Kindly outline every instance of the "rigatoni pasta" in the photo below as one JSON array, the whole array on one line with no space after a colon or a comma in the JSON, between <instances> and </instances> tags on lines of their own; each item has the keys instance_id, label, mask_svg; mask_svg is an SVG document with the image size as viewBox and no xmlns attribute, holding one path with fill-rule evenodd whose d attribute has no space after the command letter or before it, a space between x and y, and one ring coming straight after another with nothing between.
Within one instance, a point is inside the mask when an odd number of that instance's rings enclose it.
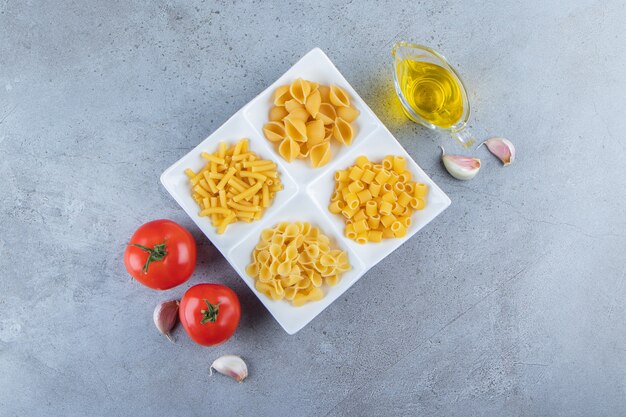
<instances>
[{"instance_id":1,"label":"rigatoni pasta","mask_svg":"<svg viewBox=\"0 0 626 417\"><path fill-rule=\"evenodd\" d=\"M344 233L346 237L361 244L369 242L379 242L387 238L399 238L405 236L410 224L413 211L425 209L428 190L428 185L412 181L412 175L406 168L406 159L401 156L387 156L379 163L374 163L364 156L359 156L352 167L335 172L335 190L332 194L328 208L331 213L343 215L346 225ZM336 102L342 97L335 97Z\"/></svg>"},{"instance_id":2,"label":"rigatoni pasta","mask_svg":"<svg viewBox=\"0 0 626 417\"><path fill-rule=\"evenodd\" d=\"M209 217L218 234L224 233L228 225L237 221L251 222L261 218L266 208L270 206L277 191L281 190L282 186L278 174L276 164L269 160L260 159L255 153L249 150L249 144L247 139L242 139L231 147L227 147L226 142L220 142L217 152L210 154L202 151L201 156L208 162L198 173L190 169L185 170L192 188L192 196L200 208L200 216Z\"/></svg>"},{"instance_id":3,"label":"rigatoni pasta","mask_svg":"<svg viewBox=\"0 0 626 417\"><path fill-rule=\"evenodd\" d=\"M356 120L360 112L351 104L349 95L340 87L335 85L325 86L299 78L290 85L284 85L277 88L274 93L274 104L269 113L269 122L264 125L263 131L266 138L277 145L277 149L282 158L289 162L299 158L309 158L312 166L316 168L327 164L332 157L330 143L331 139L335 138L339 144L350 145L354 138L355 132L351 123Z\"/></svg>"},{"instance_id":4,"label":"rigatoni pasta","mask_svg":"<svg viewBox=\"0 0 626 417\"><path fill-rule=\"evenodd\" d=\"M324 297L324 292L321 287L324 283L331 286L336 285L340 279L343 273L351 269L347 253L339 249L331 248L330 239L317 228L308 223L299 222L291 223L283 222L270 229L263 230L258 243L255 247L252 254L253 261L246 267L246 273L255 279L255 288L273 300L287 299L295 306L301 306L310 301L318 301Z\"/></svg>"}]
</instances>

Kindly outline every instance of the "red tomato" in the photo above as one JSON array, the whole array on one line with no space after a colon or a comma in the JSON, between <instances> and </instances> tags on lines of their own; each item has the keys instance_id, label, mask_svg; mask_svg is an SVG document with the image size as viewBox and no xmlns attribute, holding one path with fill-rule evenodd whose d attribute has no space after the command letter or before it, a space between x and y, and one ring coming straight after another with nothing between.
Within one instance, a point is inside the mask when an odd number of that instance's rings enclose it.
<instances>
[{"instance_id":1,"label":"red tomato","mask_svg":"<svg viewBox=\"0 0 626 417\"><path fill-rule=\"evenodd\" d=\"M186 229L171 220L155 220L141 226L132 236L124 254L124 262L127 270L131 276L144 285L153 289L164 290L172 288L186 281L194 271L196 260L196 245L192 235Z\"/></svg>"},{"instance_id":2,"label":"red tomato","mask_svg":"<svg viewBox=\"0 0 626 417\"><path fill-rule=\"evenodd\" d=\"M236 293L226 286L215 284L199 284L190 288L181 299L179 311L179 317L182 324L187 333L196 343L207 346L213 346L223 343L233 335L239 323L241 313L240 304Z\"/></svg>"}]
</instances>

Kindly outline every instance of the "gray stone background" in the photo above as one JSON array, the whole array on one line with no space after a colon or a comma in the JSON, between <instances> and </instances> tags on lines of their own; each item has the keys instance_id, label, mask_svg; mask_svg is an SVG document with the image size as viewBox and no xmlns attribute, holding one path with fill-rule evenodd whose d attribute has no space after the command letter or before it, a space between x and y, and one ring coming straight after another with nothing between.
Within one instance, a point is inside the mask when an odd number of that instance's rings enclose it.
<instances>
[{"instance_id":1,"label":"gray stone background","mask_svg":"<svg viewBox=\"0 0 626 417\"><path fill-rule=\"evenodd\" d=\"M626 207L626 116L626 5L620 1L524 1L310 2L110 1L0 1L0 416L228 415L241 416L614 416L626 414ZM322 48L413 157L453 199L452 207L371 271L333 305L295 336L287 335L158 182L159 174L223 123L230 116L316 45ZM465 78L473 106L472 126L480 139L499 134L510 138L518 148L518 161L507 169L485 151L465 151L446 138L406 121L393 95L389 52L395 40L421 41L442 51ZM194 345L178 327L175 345L158 335L151 321L155 303L181 295L190 285L207 281L223 283L236 290L243 305L243 318L234 339L212 350ZM181 287L160 294L130 280L121 262L125 243L140 223L167 217L191 229L199 245L199 262L193 278ZM458 153L475 153L483 159L482 172L472 182L456 182L439 164L438 144ZM240 354L248 361L251 376L241 386L222 376L208 377L208 364L224 353Z\"/></svg>"}]
</instances>

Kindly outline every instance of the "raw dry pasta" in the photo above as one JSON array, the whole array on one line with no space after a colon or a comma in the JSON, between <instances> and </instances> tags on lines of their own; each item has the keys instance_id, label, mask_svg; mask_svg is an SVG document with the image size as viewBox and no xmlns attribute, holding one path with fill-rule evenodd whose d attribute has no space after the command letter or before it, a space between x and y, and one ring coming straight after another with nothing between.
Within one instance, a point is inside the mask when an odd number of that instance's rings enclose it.
<instances>
[{"instance_id":1,"label":"raw dry pasta","mask_svg":"<svg viewBox=\"0 0 626 417\"><path fill-rule=\"evenodd\" d=\"M411 224L412 211L425 209L428 190L427 184L413 182L411 173L406 169L406 159L401 156L387 156L379 163L374 163L364 156L359 156L353 166L335 173L335 189L331 197L328 209L333 213L342 215L346 223L345 236L361 244L369 242L380 242L383 238L402 238Z\"/></svg>"},{"instance_id":2,"label":"raw dry pasta","mask_svg":"<svg viewBox=\"0 0 626 417\"><path fill-rule=\"evenodd\" d=\"M275 163L269 160L260 159L256 154L248 149L248 139L243 139L228 148L225 142L220 142L217 152L210 154L202 151L201 156L207 161L205 166L197 173L190 169L185 170L192 188L192 196L200 208L200 216L210 217L212 223L217 229L218 234L223 234L228 225L237 221L250 222L261 218L266 208L270 206L275 195L282 187Z\"/></svg>"},{"instance_id":3,"label":"raw dry pasta","mask_svg":"<svg viewBox=\"0 0 626 417\"><path fill-rule=\"evenodd\" d=\"M335 85L325 86L299 78L290 85L284 85L277 88L274 94L274 105L269 112L269 122L264 125L263 131L267 139L277 145L278 152L282 158L290 162L298 158L309 158L313 167L320 167L328 163L331 158L331 139L335 138L339 144L350 145L354 138L355 132L351 123L358 118L360 112L351 105L349 95L340 87Z\"/></svg>"},{"instance_id":4,"label":"raw dry pasta","mask_svg":"<svg viewBox=\"0 0 626 417\"><path fill-rule=\"evenodd\" d=\"M252 253L253 261L246 267L246 273L255 279L255 287L258 291L275 300L287 299L291 301L294 306L300 306L311 301L318 301L325 296L321 284L336 285L344 272L351 269L347 253L339 249L332 249L329 238L309 223L298 222L292 223L283 222L278 224L273 228L263 230L259 241Z\"/></svg>"}]
</instances>

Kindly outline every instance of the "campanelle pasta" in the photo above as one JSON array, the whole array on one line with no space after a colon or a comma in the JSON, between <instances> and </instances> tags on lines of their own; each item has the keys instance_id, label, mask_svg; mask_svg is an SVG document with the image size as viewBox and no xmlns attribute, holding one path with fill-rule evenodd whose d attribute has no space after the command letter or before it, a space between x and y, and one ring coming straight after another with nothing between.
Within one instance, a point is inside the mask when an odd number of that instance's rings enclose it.
<instances>
[{"instance_id":1,"label":"campanelle pasta","mask_svg":"<svg viewBox=\"0 0 626 417\"><path fill-rule=\"evenodd\" d=\"M379 163L374 163L364 156L359 156L353 166L335 173L335 189L331 197L328 208L330 212L342 215L346 223L345 236L361 244L369 242L379 242L386 238L399 238L405 236L408 228L411 224L412 211L425 209L428 185L412 181L412 175L406 168L406 159L401 156L387 156Z\"/></svg>"},{"instance_id":2,"label":"campanelle pasta","mask_svg":"<svg viewBox=\"0 0 626 417\"><path fill-rule=\"evenodd\" d=\"M277 300L286 299L291 301L294 306L301 306L308 302L321 300L324 296L321 284L336 285L344 272L351 269L347 253L341 250L331 248L329 238L309 223L298 222L292 223L283 222L270 229L263 230L259 241L252 253L253 260L246 268L246 273L255 279L255 288L270 298Z\"/></svg>"},{"instance_id":3,"label":"campanelle pasta","mask_svg":"<svg viewBox=\"0 0 626 417\"><path fill-rule=\"evenodd\" d=\"M335 85L325 86L299 78L290 85L281 86L276 89L274 95L274 105L269 113L269 122L264 125L263 131L267 139L277 145L277 149L282 158L289 162L299 158L309 158L313 167L320 167L328 163L332 157L330 143L331 139L335 138L339 144L350 146L356 133L351 123L356 120L360 112L351 105L349 95L340 87Z\"/></svg>"},{"instance_id":4,"label":"campanelle pasta","mask_svg":"<svg viewBox=\"0 0 626 417\"><path fill-rule=\"evenodd\" d=\"M201 156L208 162L198 173L190 169L185 170L192 188L192 196L200 208L200 216L210 217L212 223L217 229L218 234L223 234L228 225L237 221L250 222L261 218L266 208L270 206L276 192L282 189L276 166L272 161L260 159L256 154L248 149L248 139L242 139L233 146L228 148L224 142L220 142L217 152L210 154L202 151Z\"/></svg>"}]
</instances>

